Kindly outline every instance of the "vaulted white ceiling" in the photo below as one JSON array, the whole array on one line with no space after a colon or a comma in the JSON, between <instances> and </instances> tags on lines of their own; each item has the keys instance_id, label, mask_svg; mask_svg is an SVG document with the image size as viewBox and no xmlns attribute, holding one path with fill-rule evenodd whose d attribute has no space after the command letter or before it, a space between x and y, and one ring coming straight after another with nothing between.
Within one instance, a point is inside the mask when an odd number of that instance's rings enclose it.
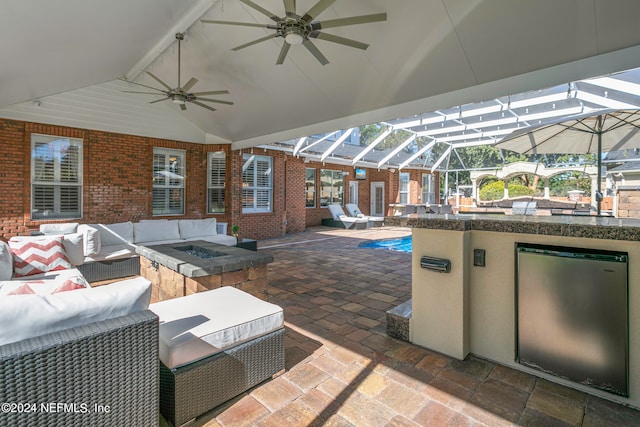
<instances>
[{"instance_id":1,"label":"vaulted white ceiling","mask_svg":"<svg viewBox=\"0 0 640 427\"><path fill-rule=\"evenodd\" d=\"M323 66L302 46L292 46L283 65L275 65L283 39L274 39L234 52L232 48L270 34L266 29L201 23L200 19L269 23L268 18L237 0L0 0L0 117L19 119L200 142L228 142L240 148L402 117L633 68L640 67L640 32L637 28L640 2L625 0L520 1L506 0L338 0L316 19L321 21L340 17L387 12L387 21L325 30L329 33L371 44L366 52L321 40L313 41L331 63ZM171 102L147 103L158 97L121 92L140 88L118 79L125 77L157 88L158 84L142 71L150 71L172 86L177 84L177 56L175 32L187 32L182 48L182 84L194 75L199 80L192 91L229 90L231 94L213 97L234 102L233 106L219 105L215 113L189 104L184 112ZM284 15L283 0L253 0L278 15ZM317 0L297 0L297 10L301 15L313 6Z\"/></svg>"}]
</instances>

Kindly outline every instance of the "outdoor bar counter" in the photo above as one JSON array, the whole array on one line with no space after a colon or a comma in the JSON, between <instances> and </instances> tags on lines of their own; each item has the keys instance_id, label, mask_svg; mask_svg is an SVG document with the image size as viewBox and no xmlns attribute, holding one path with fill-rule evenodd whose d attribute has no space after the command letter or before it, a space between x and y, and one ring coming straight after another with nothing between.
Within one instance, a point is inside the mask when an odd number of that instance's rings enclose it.
<instances>
[{"instance_id":1,"label":"outdoor bar counter","mask_svg":"<svg viewBox=\"0 0 640 427\"><path fill-rule=\"evenodd\" d=\"M409 325L410 339L413 343L462 360L470 353L608 399L640 408L640 220L621 219L610 217L580 216L537 216L470 214L451 215L425 214L385 218L385 224L411 227L413 239L412 256L412 312ZM517 324L516 243L559 246L628 253L628 398L580 384L524 366L516 361L517 343ZM421 258L426 256L450 261L450 271L446 273L421 268ZM585 353L590 346L585 338ZM483 254L484 260L478 258Z\"/></svg>"}]
</instances>

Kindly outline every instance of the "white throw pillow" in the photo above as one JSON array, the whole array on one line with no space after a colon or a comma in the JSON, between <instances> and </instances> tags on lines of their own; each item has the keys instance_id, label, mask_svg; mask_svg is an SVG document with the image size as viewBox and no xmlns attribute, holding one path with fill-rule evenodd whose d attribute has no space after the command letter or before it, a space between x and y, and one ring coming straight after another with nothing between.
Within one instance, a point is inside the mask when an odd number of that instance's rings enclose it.
<instances>
[{"instance_id":1,"label":"white throw pillow","mask_svg":"<svg viewBox=\"0 0 640 427\"><path fill-rule=\"evenodd\" d=\"M13 295L36 294L42 295L79 289L84 288L90 288L91 286L77 269L60 270L52 271L40 274L17 278L5 281L0 281L0 298Z\"/></svg>"},{"instance_id":2,"label":"white throw pillow","mask_svg":"<svg viewBox=\"0 0 640 427\"><path fill-rule=\"evenodd\" d=\"M101 249L101 235L98 229L87 224L82 224L78 226L78 232L82 233L84 245L83 250L85 256L89 256L94 255L99 253Z\"/></svg>"},{"instance_id":3,"label":"white throw pillow","mask_svg":"<svg viewBox=\"0 0 640 427\"><path fill-rule=\"evenodd\" d=\"M0 298L0 345L6 344L78 326L96 322L129 314L148 309L151 295L151 283L142 276L108 285L98 287L58 293L49 295L20 295Z\"/></svg>"},{"instance_id":4,"label":"white throw pillow","mask_svg":"<svg viewBox=\"0 0 640 427\"><path fill-rule=\"evenodd\" d=\"M174 220L162 220L158 221L149 221L134 223L134 235L135 243L153 242L162 241L173 241L181 239L179 230L178 221Z\"/></svg>"},{"instance_id":5,"label":"white throw pillow","mask_svg":"<svg viewBox=\"0 0 640 427\"><path fill-rule=\"evenodd\" d=\"M72 264L76 266L84 264L84 239L82 233L72 233L70 234L66 234L62 236L63 240L63 244L67 253L69 260Z\"/></svg>"},{"instance_id":6,"label":"white throw pillow","mask_svg":"<svg viewBox=\"0 0 640 427\"><path fill-rule=\"evenodd\" d=\"M207 236L212 236L217 234L216 219L214 218L209 218L207 219L199 219L179 220L180 237L183 239L188 239Z\"/></svg>"},{"instance_id":7,"label":"white throw pillow","mask_svg":"<svg viewBox=\"0 0 640 427\"><path fill-rule=\"evenodd\" d=\"M13 272L13 258L8 244L0 240L0 281L9 280L12 278Z\"/></svg>"}]
</instances>

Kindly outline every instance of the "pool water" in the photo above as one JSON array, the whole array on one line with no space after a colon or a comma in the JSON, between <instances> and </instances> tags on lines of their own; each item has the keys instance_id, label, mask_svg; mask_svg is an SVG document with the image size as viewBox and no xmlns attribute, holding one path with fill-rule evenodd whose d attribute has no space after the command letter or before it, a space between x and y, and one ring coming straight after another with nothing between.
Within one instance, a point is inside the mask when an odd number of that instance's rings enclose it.
<instances>
[{"instance_id":1,"label":"pool water","mask_svg":"<svg viewBox=\"0 0 640 427\"><path fill-rule=\"evenodd\" d=\"M410 253L412 252L412 236L411 235L401 238L394 239L376 240L359 244L359 247L364 248L378 248L391 250Z\"/></svg>"}]
</instances>

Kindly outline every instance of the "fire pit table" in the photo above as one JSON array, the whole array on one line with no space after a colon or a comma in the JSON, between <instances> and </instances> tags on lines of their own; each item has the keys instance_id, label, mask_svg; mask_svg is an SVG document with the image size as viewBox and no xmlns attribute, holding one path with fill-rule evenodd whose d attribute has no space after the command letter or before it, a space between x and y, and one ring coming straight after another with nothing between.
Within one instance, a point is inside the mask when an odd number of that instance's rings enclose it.
<instances>
[{"instance_id":1,"label":"fire pit table","mask_svg":"<svg viewBox=\"0 0 640 427\"><path fill-rule=\"evenodd\" d=\"M198 240L196 241L174 243L150 246L138 246L136 251L140 256L140 274L153 283L152 302L159 301L214 289L224 286L232 286L249 293L263 300L267 300L267 264L273 261L273 256L232 246L227 246Z\"/></svg>"}]
</instances>

